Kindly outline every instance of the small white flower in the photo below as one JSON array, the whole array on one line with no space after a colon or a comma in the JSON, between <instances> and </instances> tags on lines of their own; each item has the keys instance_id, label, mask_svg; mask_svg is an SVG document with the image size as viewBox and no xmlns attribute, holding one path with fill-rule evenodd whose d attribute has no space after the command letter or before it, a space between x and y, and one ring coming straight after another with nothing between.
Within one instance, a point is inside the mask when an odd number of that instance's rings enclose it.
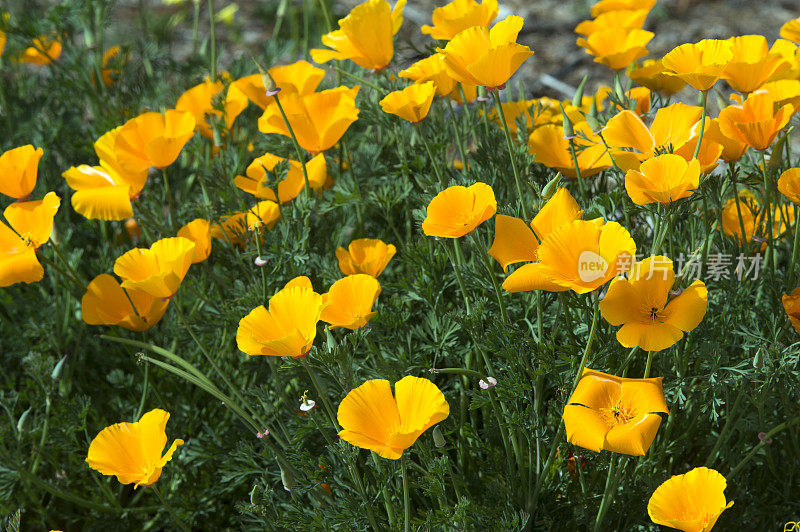
<instances>
[{"instance_id":1,"label":"small white flower","mask_svg":"<svg viewBox=\"0 0 800 532\"><path fill-rule=\"evenodd\" d=\"M262 267L266 265L268 261L269 260L261 257L262 256L257 256L254 260L254 264L259 267Z\"/></svg>"},{"instance_id":2,"label":"small white flower","mask_svg":"<svg viewBox=\"0 0 800 532\"><path fill-rule=\"evenodd\" d=\"M315 401L307 398L308 391L306 390L301 398L300 410L305 412L310 410L315 407Z\"/></svg>"},{"instance_id":3,"label":"small white flower","mask_svg":"<svg viewBox=\"0 0 800 532\"><path fill-rule=\"evenodd\" d=\"M257 438L261 439L269 435L269 430L265 428L263 432L257 432L256 436Z\"/></svg>"},{"instance_id":4,"label":"small white flower","mask_svg":"<svg viewBox=\"0 0 800 532\"><path fill-rule=\"evenodd\" d=\"M495 386L497 384L497 380L493 377L487 377L484 379L480 379L479 384L480 388L485 390Z\"/></svg>"}]
</instances>

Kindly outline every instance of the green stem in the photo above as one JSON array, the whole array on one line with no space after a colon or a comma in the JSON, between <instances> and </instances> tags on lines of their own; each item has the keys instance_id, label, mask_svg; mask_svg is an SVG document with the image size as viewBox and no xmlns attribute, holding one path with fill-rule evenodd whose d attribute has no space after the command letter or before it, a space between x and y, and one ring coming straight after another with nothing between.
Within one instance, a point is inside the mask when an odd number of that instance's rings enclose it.
<instances>
[{"instance_id":1,"label":"green stem","mask_svg":"<svg viewBox=\"0 0 800 532\"><path fill-rule=\"evenodd\" d=\"M149 486L156 495L160 501L162 505L168 512L176 524L181 530L185 532L189 532L190 530L177 515L174 511L172 507L167 502L156 485L152 484L153 485Z\"/></svg>"},{"instance_id":2,"label":"green stem","mask_svg":"<svg viewBox=\"0 0 800 532\"><path fill-rule=\"evenodd\" d=\"M162 169L162 177L163 177L166 200L168 207L168 218L167 222L169 227L173 229L173 201L166 169L166 167Z\"/></svg>"},{"instance_id":3,"label":"green stem","mask_svg":"<svg viewBox=\"0 0 800 532\"><path fill-rule=\"evenodd\" d=\"M192 39L192 55L195 56L197 55L198 45L199 29L200 7L200 0L193 0L194 8L193 16Z\"/></svg>"},{"instance_id":4,"label":"green stem","mask_svg":"<svg viewBox=\"0 0 800 532\"><path fill-rule=\"evenodd\" d=\"M462 254L460 244L457 238L453 239L454 255L453 265L457 281L461 290L467 314L471 314L469 299L465 285L461 274L462 258Z\"/></svg>"},{"instance_id":5,"label":"green stem","mask_svg":"<svg viewBox=\"0 0 800 532\"><path fill-rule=\"evenodd\" d=\"M615 466L617 466L617 456L612 454L609 467L605 488L596 519L594 529L595 532L599 532L602 528L602 524L612 499L611 494L616 489L618 477L615 473Z\"/></svg>"},{"instance_id":6,"label":"green stem","mask_svg":"<svg viewBox=\"0 0 800 532\"><path fill-rule=\"evenodd\" d=\"M74 278L76 280L82 285L83 290L85 290L88 284L80 274L73 268L69 262L62 253L58 244L54 240L50 240L49 243L56 254Z\"/></svg>"},{"instance_id":7,"label":"green stem","mask_svg":"<svg viewBox=\"0 0 800 532\"><path fill-rule=\"evenodd\" d=\"M527 221L530 217L528 211L528 207L524 197L519 173L514 152L513 141L509 132L501 102L497 91L490 91L495 104L503 131L506 139L507 148L511 163L519 200L522 206L523 219Z\"/></svg>"},{"instance_id":8,"label":"green stem","mask_svg":"<svg viewBox=\"0 0 800 532\"><path fill-rule=\"evenodd\" d=\"M576 175L576 179L578 183L579 189L584 199L587 199L586 192L586 185L582 177L580 172L580 168L575 147L574 135L568 139L570 150L571 156L575 170Z\"/></svg>"},{"instance_id":9,"label":"green stem","mask_svg":"<svg viewBox=\"0 0 800 532\"><path fill-rule=\"evenodd\" d=\"M765 150L760 150L762 176L765 189L765 217L767 221L766 234L768 248L765 252L765 268L772 257L772 272L774 277L776 268L776 253L775 244L773 240L774 220L773 215L771 185L769 178L767 166L765 158Z\"/></svg>"},{"instance_id":10,"label":"green stem","mask_svg":"<svg viewBox=\"0 0 800 532\"><path fill-rule=\"evenodd\" d=\"M434 157L428 141L427 137L422 130L421 121L418 125L419 129L418 130L420 134L419 136L430 160L435 173L439 182L442 187L446 187L447 183L440 169L436 159Z\"/></svg>"},{"instance_id":11,"label":"green stem","mask_svg":"<svg viewBox=\"0 0 800 532\"><path fill-rule=\"evenodd\" d=\"M319 0L320 7L326 24L327 30L329 32L333 31L332 19L326 0Z\"/></svg>"},{"instance_id":12,"label":"green stem","mask_svg":"<svg viewBox=\"0 0 800 532\"><path fill-rule=\"evenodd\" d=\"M306 166L306 158L296 137L292 127L284 110L280 102L280 99L276 93L273 97L281 114L283 120L290 134L299 163L300 162L304 179L304 184L305 192L307 197L311 197L311 190L310 183Z\"/></svg>"},{"instance_id":13,"label":"green stem","mask_svg":"<svg viewBox=\"0 0 800 532\"><path fill-rule=\"evenodd\" d=\"M43 262L57 271L64 277L74 284L79 288L82 292L86 290L86 286L76 279L69 273L63 269L56 263L42 254L37 257L41 262Z\"/></svg>"},{"instance_id":14,"label":"green stem","mask_svg":"<svg viewBox=\"0 0 800 532\"><path fill-rule=\"evenodd\" d=\"M800 211L795 206L794 233L794 238L793 242L789 276L790 284L794 284L795 273L798 257L800 253Z\"/></svg>"},{"instance_id":15,"label":"green stem","mask_svg":"<svg viewBox=\"0 0 800 532\"><path fill-rule=\"evenodd\" d=\"M707 91L701 91L700 96L700 104L702 108L701 122L701 126L700 130L697 144L693 155L693 159L697 159L699 152L701 148L701 144L703 139L705 127L705 121L707 114Z\"/></svg>"},{"instance_id":16,"label":"green stem","mask_svg":"<svg viewBox=\"0 0 800 532\"><path fill-rule=\"evenodd\" d=\"M140 419L143 413L144 408L147 396L149 383L149 364L144 362L144 379L142 393L139 405L135 414L134 419L136 422Z\"/></svg>"},{"instance_id":17,"label":"green stem","mask_svg":"<svg viewBox=\"0 0 800 532\"><path fill-rule=\"evenodd\" d=\"M403 488L404 510L404 532L409 532L410 528L410 521L411 509L407 477L407 469L406 456L404 453L401 457L401 464Z\"/></svg>"},{"instance_id":18,"label":"green stem","mask_svg":"<svg viewBox=\"0 0 800 532\"><path fill-rule=\"evenodd\" d=\"M570 396L575 390L582 375L583 371L586 366L589 354L595 335L597 326L599 310L599 290L594 291L594 308L592 321L588 339L584 351L578 370L574 378Z\"/></svg>"},{"instance_id":19,"label":"green stem","mask_svg":"<svg viewBox=\"0 0 800 532\"><path fill-rule=\"evenodd\" d=\"M337 418L327 396L327 390L318 378L313 370L308 363L307 357L303 356L299 360L306 370L318 395L322 401L327 414L331 423L334 428L338 433L339 427L337 422Z\"/></svg>"},{"instance_id":20,"label":"green stem","mask_svg":"<svg viewBox=\"0 0 800 532\"><path fill-rule=\"evenodd\" d=\"M457 118L450 97L445 97L450 111L451 121L455 134L457 147L462 160L462 173L466 173L468 164L466 154L463 143Z\"/></svg>"},{"instance_id":21,"label":"green stem","mask_svg":"<svg viewBox=\"0 0 800 532\"><path fill-rule=\"evenodd\" d=\"M731 408L726 414L726 422L721 431L713 448L706 459L704 466L709 468L715 461L721 446L724 442L730 429L733 425L733 423L736 418L735 414L744 395L745 386L742 386Z\"/></svg>"},{"instance_id":22,"label":"green stem","mask_svg":"<svg viewBox=\"0 0 800 532\"><path fill-rule=\"evenodd\" d=\"M42 450L48 434L49 418L51 403L49 392L46 398L45 418L44 419L42 432L31 469L31 474L35 475L39 465L42 453Z\"/></svg>"},{"instance_id":23,"label":"green stem","mask_svg":"<svg viewBox=\"0 0 800 532\"><path fill-rule=\"evenodd\" d=\"M654 351L649 351L647 356L646 369L645 367L644 377L642 378L646 379L649 378L650 374L653 357Z\"/></svg>"},{"instance_id":24,"label":"green stem","mask_svg":"<svg viewBox=\"0 0 800 532\"><path fill-rule=\"evenodd\" d=\"M333 69L339 73L344 75L352 79L377 91L380 96L385 91L378 86L358 76L346 71L335 65L334 64Z\"/></svg>"},{"instance_id":25,"label":"green stem","mask_svg":"<svg viewBox=\"0 0 800 532\"><path fill-rule=\"evenodd\" d=\"M472 236L479 248L479 250L483 258L486 269L491 281L501 310L502 318L505 323L510 322L505 304L503 300L501 288L493 271L492 264L488 254L480 238L473 231Z\"/></svg>"},{"instance_id":26,"label":"green stem","mask_svg":"<svg viewBox=\"0 0 800 532\"><path fill-rule=\"evenodd\" d=\"M212 82L216 81L217 77L216 62L216 27L214 1L212 0L208 0L208 5L210 20L210 77Z\"/></svg>"},{"instance_id":27,"label":"green stem","mask_svg":"<svg viewBox=\"0 0 800 532\"><path fill-rule=\"evenodd\" d=\"M733 468L727 476L727 480L729 480L735 476L755 455L761 448L765 446L767 441L773 436L790 426L800 422L800 415L791 420L780 424L765 434L749 453Z\"/></svg>"},{"instance_id":28,"label":"green stem","mask_svg":"<svg viewBox=\"0 0 800 532\"><path fill-rule=\"evenodd\" d=\"M266 306L269 300L266 273L264 267L258 266L261 273L262 288L262 292L263 300L262 305ZM260 235L257 234L255 238L256 247L258 256L260 258L262 253L261 246L261 240Z\"/></svg>"}]
</instances>

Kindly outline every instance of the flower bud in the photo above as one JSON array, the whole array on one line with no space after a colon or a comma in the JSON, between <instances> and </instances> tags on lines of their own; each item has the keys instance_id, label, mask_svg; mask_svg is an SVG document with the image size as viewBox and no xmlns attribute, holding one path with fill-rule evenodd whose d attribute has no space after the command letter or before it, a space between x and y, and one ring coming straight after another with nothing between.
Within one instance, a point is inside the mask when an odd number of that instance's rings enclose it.
<instances>
[{"instance_id":1,"label":"flower bud","mask_svg":"<svg viewBox=\"0 0 800 532\"><path fill-rule=\"evenodd\" d=\"M497 382L497 380L493 377L488 376L484 379L479 380L479 384L480 388L485 390L490 388L496 386Z\"/></svg>"},{"instance_id":2,"label":"flower bud","mask_svg":"<svg viewBox=\"0 0 800 532\"><path fill-rule=\"evenodd\" d=\"M283 486L286 491L292 491L295 486L295 480L293 474L288 470L281 464L279 464L280 469L281 473L281 478Z\"/></svg>"},{"instance_id":3,"label":"flower bud","mask_svg":"<svg viewBox=\"0 0 800 532\"><path fill-rule=\"evenodd\" d=\"M563 124L564 138L568 140L573 139L575 135L574 132L573 125L567 114L564 109L562 104L560 102L559 105L562 112Z\"/></svg>"},{"instance_id":4,"label":"flower bud","mask_svg":"<svg viewBox=\"0 0 800 532\"><path fill-rule=\"evenodd\" d=\"M572 100L572 105L575 107L580 107L582 103L584 91L584 86L588 79L588 75L584 76L584 77L576 90Z\"/></svg>"},{"instance_id":5,"label":"flower bud","mask_svg":"<svg viewBox=\"0 0 800 532\"><path fill-rule=\"evenodd\" d=\"M51 379L56 381L60 379L64 368L67 357L65 354L61 359L55 366L51 373Z\"/></svg>"},{"instance_id":6,"label":"flower bud","mask_svg":"<svg viewBox=\"0 0 800 532\"><path fill-rule=\"evenodd\" d=\"M22 433L27 431L30 427L29 417L33 407L29 407L19 418L17 424L17 429L18 433Z\"/></svg>"},{"instance_id":7,"label":"flower bud","mask_svg":"<svg viewBox=\"0 0 800 532\"><path fill-rule=\"evenodd\" d=\"M594 100L589 113L585 115L586 120L593 133L597 133L601 129L601 125L598 118L598 111L597 107L596 100Z\"/></svg>"},{"instance_id":8,"label":"flower bud","mask_svg":"<svg viewBox=\"0 0 800 532\"><path fill-rule=\"evenodd\" d=\"M558 172L555 177L550 180L545 186L542 190L541 195L544 200L549 200L554 194L558 188L562 177L562 173Z\"/></svg>"},{"instance_id":9,"label":"flower bud","mask_svg":"<svg viewBox=\"0 0 800 532\"><path fill-rule=\"evenodd\" d=\"M252 505L256 505L260 502L259 499L260 499L258 491L258 486L254 485L250 493L250 504Z\"/></svg>"},{"instance_id":10,"label":"flower bud","mask_svg":"<svg viewBox=\"0 0 800 532\"><path fill-rule=\"evenodd\" d=\"M259 267L263 267L264 266L268 263L268 259L262 258L261 256L257 256L254 260L254 264Z\"/></svg>"},{"instance_id":11,"label":"flower bud","mask_svg":"<svg viewBox=\"0 0 800 532\"><path fill-rule=\"evenodd\" d=\"M433 437L434 443L437 448L441 448L446 445L446 441L443 435L439 426L438 425L433 428Z\"/></svg>"},{"instance_id":12,"label":"flower bud","mask_svg":"<svg viewBox=\"0 0 800 532\"><path fill-rule=\"evenodd\" d=\"M253 58L253 62L254 62L262 78L262 82L264 86L268 97L276 95L281 89L275 84L274 80L268 72Z\"/></svg>"}]
</instances>

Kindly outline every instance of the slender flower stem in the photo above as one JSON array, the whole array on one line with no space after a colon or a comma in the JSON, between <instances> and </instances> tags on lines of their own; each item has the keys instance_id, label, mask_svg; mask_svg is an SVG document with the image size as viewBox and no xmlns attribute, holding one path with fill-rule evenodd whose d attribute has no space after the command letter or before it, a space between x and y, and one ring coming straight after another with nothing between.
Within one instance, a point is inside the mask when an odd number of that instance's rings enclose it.
<instances>
[{"instance_id":1,"label":"slender flower stem","mask_svg":"<svg viewBox=\"0 0 800 532\"><path fill-rule=\"evenodd\" d=\"M215 17L214 0L208 0L208 4L210 20L210 76L213 83L217 78L217 73L216 64L217 60L216 55L216 30L215 26L216 24Z\"/></svg>"},{"instance_id":2,"label":"slender flower stem","mask_svg":"<svg viewBox=\"0 0 800 532\"><path fill-rule=\"evenodd\" d=\"M263 267L259 266L261 273L262 286L263 296L263 300L262 305L266 305L269 299L268 294L268 289L267 284L266 273ZM255 234L255 240L258 257L260 258L262 253L261 246L261 241L260 234Z\"/></svg>"},{"instance_id":3,"label":"slender flower stem","mask_svg":"<svg viewBox=\"0 0 800 532\"><path fill-rule=\"evenodd\" d=\"M148 392L149 382L149 363L144 362L144 378L143 382L142 393L139 405L133 419L137 422L141 417L143 413Z\"/></svg>"},{"instance_id":4,"label":"slender flower stem","mask_svg":"<svg viewBox=\"0 0 800 532\"><path fill-rule=\"evenodd\" d=\"M755 455L760 449L766 445L766 442L778 433L793 425L797 424L800 420L800 415L788 421L780 424L765 434L749 453L733 468L727 476L727 480L729 480L735 476Z\"/></svg>"},{"instance_id":5,"label":"slender flower stem","mask_svg":"<svg viewBox=\"0 0 800 532\"><path fill-rule=\"evenodd\" d=\"M167 225L171 228L173 227L172 219L173 221L173 201L166 169L166 167L161 169L162 171L162 176L164 183L164 187L166 199L168 207Z\"/></svg>"},{"instance_id":6,"label":"slender flower stem","mask_svg":"<svg viewBox=\"0 0 800 532\"><path fill-rule=\"evenodd\" d=\"M31 467L31 474L35 475L39 465L43 449L47 439L51 406L51 401L49 391L46 397L46 405L43 425L38 447L36 451L36 454Z\"/></svg>"},{"instance_id":7,"label":"slender flower stem","mask_svg":"<svg viewBox=\"0 0 800 532\"><path fill-rule=\"evenodd\" d=\"M321 398L327 414L334 429L338 432L339 428L337 421L337 418L327 396L327 390L318 378L306 359L308 357L301 357L299 360L306 370L317 393Z\"/></svg>"},{"instance_id":8,"label":"slender flower stem","mask_svg":"<svg viewBox=\"0 0 800 532\"><path fill-rule=\"evenodd\" d=\"M62 262L75 280L77 280L84 290L86 288L87 284L84 279L72 266L62 253L59 245L55 241L51 239L49 243L57 256Z\"/></svg>"},{"instance_id":9,"label":"slender flower stem","mask_svg":"<svg viewBox=\"0 0 800 532\"><path fill-rule=\"evenodd\" d=\"M326 24L327 30L329 32L333 31L332 18L326 0L319 0L320 7Z\"/></svg>"},{"instance_id":10,"label":"slender flower stem","mask_svg":"<svg viewBox=\"0 0 800 532\"><path fill-rule=\"evenodd\" d=\"M576 174L576 178L578 183L579 189L584 199L586 199L586 188L584 180L583 180L580 172L580 168L575 147L574 136L568 139L572 159Z\"/></svg>"},{"instance_id":11,"label":"slender flower stem","mask_svg":"<svg viewBox=\"0 0 800 532\"><path fill-rule=\"evenodd\" d=\"M461 135L458 121L450 97L445 97L450 111L451 121L455 134L457 147L461 156L462 168L462 172L466 172L468 164L467 161L466 153Z\"/></svg>"},{"instance_id":12,"label":"slender flower stem","mask_svg":"<svg viewBox=\"0 0 800 532\"><path fill-rule=\"evenodd\" d=\"M168 512L176 524L181 530L185 532L189 532L190 530L176 514L173 509L162 495L160 491L154 483L153 485L149 486L156 495L160 501L162 505Z\"/></svg>"},{"instance_id":13,"label":"slender flower stem","mask_svg":"<svg viewBox=\"0 0 800 532\"><path fill-rule=\"evenodd\" d=\"M199 28L200 4L200 0L193 0L194 8L193 16L192 39L192 55L195 56L197 55L198 46Z\"/></svg>"},{"instance_id":14,"label":"slender flower stem","mask_svg":"<svg viewBox=\"0 0 800 532\"><path fill-rule=\"evenodd\" d=\"M524 197L519 173L514 152L513 142L507 125L505 115L497 91L489 91L494 101L505 137L508 151L511 162L513 172L519 200L522 206L522 212L525 221L530 220L527 204Z\"/></svg>"},{"instance_id":15,"label":"slender flower stem","mask_svg":"<svg viewBox=\"0 0 800 532\"><path fill-rule=\"evenodd\" d=\"M460 243L457 238L453 239L454 254L453 265L457 281L461 290L467 314L471 314L469 299L465 285L461 273L462 259L462 253Z\"/></svg>"},{"instance_id":16,"label":"slender flower stem","mask_svg":"<svg viewBox=\"0 0 800 532\"><path fill-rule=\"evenodd\" d=\"M570 396L575 390L582 375L583 371L586 366L589 354L595 335L597 326L599 310L599 290L595 290L593 295L594 299L594 308L592 321L589 334L582 358L577 372L574 378Z\"/></svg>"},{"instance_id":17,"label":"slender flower stem","mask_svg":"<svg viewBox=\"0 0 800 532\"><path fill-rule=\"evenodd\" d=\"M306 160L305 155L296 137L292 127L284 110L277 94L276 93L273 97L280 112L284 122L290 134L295 150L296 154L301 165L304 181L305 192L307 197L311 197L311 190L310 183L306 166Z\"/></svg>"},{"instance_id":18,"label":"slender flower stem","mask_svg":"<svg viewBox=\"0 0 800 532\"><path fill-rule=\"evenodd\" d=\"M707 95L708 91L701 91L700 96L700 104L702 108L701 123L699 135L697 144L693 155L693 159L697 159L699 152L701 148L701 144L703 139L705 127L705 122L707 114Z\"/></svg>"},{"instance_id":19,"label":"slender flower stem","mask_svg":"<svg viewBox=\"0 0 800 532\"><path fill-rule=\"evenodd\" d=\"M501 288L493 271L492 263L481 239L473 231L472 235L473 239L476 243L483 258L486 269L492 283L500 307L503 320L506 323L510 322L505 304L503 300Z\"/></svg>"},{"instance_id":20,"label":"slender flower stem","mask_svg":"<svg viewBox=\"0 0 800 532\"><path fill-rule=\"evenodd\" d=\"M401 464L403 488L404 510L404 532L409 532L410 528L410 519L411 511L407 475L407 469L406 456L404 453L401 457Z\"/></svg>"},{"instance_id":21,"label":"slender flower stem","mask_svg":"<svg viewBox=\"0 0 800 532\"><path fill-rule=\"evenodd\" d=\"M356 81L377 91L381 96L385 91L377 85L368 81L363 78L351 73L344 70L339 67L334 65L335 66L331 67L339 73L344 75Z\"/></svg>"},{"instance_id":22,"label":"slender flower stem","mask_svg":"<svg viewBox=\"0 0 800 532\"><path fill-rule=\"evenodd\" d=\"M772 203L772 188L768 173L764 150L761 150L760 152L762 174L765 191L765 198L764 202L765 216L767 223L766 231L767 243L767 249L765 253L765 268L767 265L771 256L772 260L772 271L774 276L776 268L776 255L775 244L773 240L774 223Z\"/></svg>"},{"instance_id":23,"label":"slender flower stem","mask_svg":"<svg viewBox=\"0 0 800 532\"><path fill-rule=\"evenodd\" d=\"M38 256L38 258L41 262L43 262L57 271L64 277L74 284L82 291L86 291L86 285L83 284L75 278L69 273L63 269L56 263L50 259L43 255Z\"/></svg>"},{"instance_id":24,"label":"slender flower stem","mask_svg":"<svg viewBox=\"0 0 800 532\"><path fill-rule=\"evenodd\" d=\"M793 242L789 276L790 284L793 284L795 277L795 273L798 257L800 253L800 210L795 207L794 232L794 238Z\"/></svg>"},{"instance_id":25,"label":"slender flower stem","mask_svg":"<svg viewBox=\"0 0 800 532\"><path fill-rule=\"evenodd\" d=\"M610 505L612 492L616 490L618 477L618 473L615 475L615 469L618 464L616 455L611 456L605 488L596 519L594 529L595 532L602 530L602 525L607 511Z\"/></svg>"},{"instance_id":26,"label":"slender flower stem","mask_svg":"<svg viewBox=\"0 0 800 532\"><path fill-rule=\"evenodd\" d=\"M644 377L642 377L646 379L649 378L650 374L653 357L654 351L649 351L647 356L646 369L645 367Z\"/></svg>"},{"instance_id":27,"label":"slender flower stem","mask_svg":"<svg viewBox=\"0 0 800 532\"><path fill-rule=\"evenodd\" d=\"M421 122L417 124L418 128L419 136L430 160L435 173L439 182L442 187L447 187L447 182L439 167L439 165L437 161L434 157L427 137L422 129Z\"/></svg>"}]
</instances>

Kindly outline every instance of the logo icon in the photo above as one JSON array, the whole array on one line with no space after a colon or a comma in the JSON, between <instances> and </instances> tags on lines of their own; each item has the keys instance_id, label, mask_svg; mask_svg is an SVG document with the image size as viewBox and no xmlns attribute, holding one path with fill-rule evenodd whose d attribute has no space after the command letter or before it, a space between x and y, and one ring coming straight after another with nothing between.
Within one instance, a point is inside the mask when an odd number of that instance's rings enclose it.
<instances>
[{"instance_id":1,"label":"logo icon","mask_svg":"<svg viewBox=\"0 0 800 532\"><path fill-rule=\"evenodd\" d=\"M785 523L783 531L786 532L800 532L800 522L790 522L792 521Z\"/></svg>"},{"instance_id":2,"label":"logo icon","mask_svg":"<svg viewBox=\"0 0 800 532\"><path fill-rule=\"evenodd\" d=\"M578 260L578 274L581 281L588 283L592 282L605 276L609 267L608 262L600 255L592 251L588 250L581 253Z\"/></svg>"}]
</instances>

